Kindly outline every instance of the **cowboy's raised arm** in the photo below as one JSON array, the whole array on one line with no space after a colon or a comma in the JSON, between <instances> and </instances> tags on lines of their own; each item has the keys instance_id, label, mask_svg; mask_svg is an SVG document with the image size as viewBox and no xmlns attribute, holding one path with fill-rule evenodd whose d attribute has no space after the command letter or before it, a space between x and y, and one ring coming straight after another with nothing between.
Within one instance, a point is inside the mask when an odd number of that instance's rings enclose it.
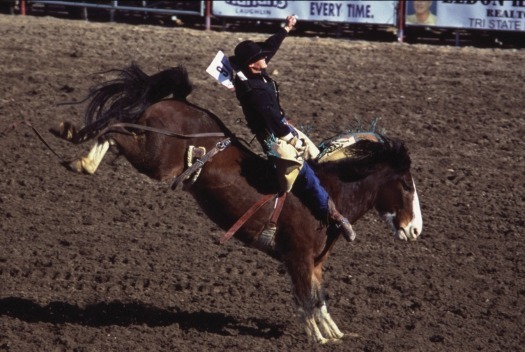
<instances>
[{"instance_id":1,"label":"cowboy's raised arm","mask_svg":"<svg viewBox=\"0 0 525 352\"><path fill-rule=\"evenodd\" d=\"M291 15L286 18L285 26L281 28L278 32L267 39L264 43L266 51L267 50L272 52L267 56L266 60L267 64L275 54L279 48L281 44L287 35L297 22L295 15Z\"/></svg>"}]
</instances>

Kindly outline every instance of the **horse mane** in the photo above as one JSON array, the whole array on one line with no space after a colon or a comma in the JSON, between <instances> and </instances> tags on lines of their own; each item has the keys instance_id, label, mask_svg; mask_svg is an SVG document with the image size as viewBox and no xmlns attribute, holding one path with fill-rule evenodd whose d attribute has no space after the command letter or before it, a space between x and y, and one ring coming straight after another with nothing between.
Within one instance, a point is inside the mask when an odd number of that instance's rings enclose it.
<instances>
[{"instance_id":1,"label":"horse mane","mask_svg":"<svg viewBox=\"0 0 525 352\"><path fill-rule=\"evenodd\" d=\"M347 156L339 160L313 165L318 170L324 170L332 173L336 173L342 181L347 182L356 181L365 178L374 172L377 165L381 163L386 163L397 172L405 172L409 170L411 165L411 161L408 150L402 141L389 138L379 134L380 142L365 140L361 140L345 148L343 153Z\"/></svg>"},{"instance_id":2,"label":"horse mane","mask_svg":"<svg viewBox=\"0 0 525 352\"><path fill-rule=\"evenodd\" d=\"M134 123L149 106L171 95L177 100L184 101L192 91L192 86L185 68L181 65L163 70L150 76L143 71L135 62L128 67L121 69L114 69L106 72L117 72L119 77L93 86L85 100L90 100L84 115L85 126L90 126L94 128L102 128L112 121L116 121Z\"/></svg>"}]
</instances>

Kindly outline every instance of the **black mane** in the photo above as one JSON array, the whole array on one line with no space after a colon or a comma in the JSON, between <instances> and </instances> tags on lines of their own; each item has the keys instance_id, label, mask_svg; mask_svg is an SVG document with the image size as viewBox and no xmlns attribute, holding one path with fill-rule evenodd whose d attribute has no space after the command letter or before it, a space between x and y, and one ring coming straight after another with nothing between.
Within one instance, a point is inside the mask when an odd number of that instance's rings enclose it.
<instances>
[{"instance_id":1,"label":"black mane","mask_svg":"<svg viewBox=\"0 0 525 352\"><path fill-rule=\"evenodd\" d=\"M411 165L411 160L407 149L403 142L380 135L381 142L377 142L366 140L361 140L352 145L345 148L344 152L347 157L340 160L314 165L317 170L324 170L338 174L340 179L345 182L356 181L366 177L374 172L374 167L381 163L386 163L397 172L405 172L409 170Z\"/></svg>"}]
</instances>

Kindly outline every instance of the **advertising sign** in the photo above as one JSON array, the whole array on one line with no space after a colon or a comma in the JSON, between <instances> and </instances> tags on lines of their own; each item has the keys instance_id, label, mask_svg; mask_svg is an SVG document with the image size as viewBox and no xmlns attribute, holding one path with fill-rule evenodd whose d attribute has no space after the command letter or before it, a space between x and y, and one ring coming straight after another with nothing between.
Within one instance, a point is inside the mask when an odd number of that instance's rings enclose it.
<instances>
[{"instance_id":1,"label":"advertising sign","mask_svg":"<svg viewBox=\"0 0 525 352\"><path fill-rule=\"evenodd\" d=\"M525 31L525 0L438 0L430 1L408 0L406 8L406 25L417 25L434 26L450 28L480 29L487 30Z\"/></svg>"},{"instance_id":2,"label":"advertising sign","mask_svg":"<svg viewBox=\"0 0 525 352\"><path fill-rule=\"evenodd\" d=\"M273 0L267 1L249 0L245 1L237 0L225 0L223 1L214 1L212 11L213 15L223 17L236 17L240 18L281 20L285 18L289 15L295 14L300 20L311 21L321 21L355 23L363 23L393 25L395 24L395 14L397 1L368 1L364 0L334 1L299 1Z\"/></svg>"}]
</instances>

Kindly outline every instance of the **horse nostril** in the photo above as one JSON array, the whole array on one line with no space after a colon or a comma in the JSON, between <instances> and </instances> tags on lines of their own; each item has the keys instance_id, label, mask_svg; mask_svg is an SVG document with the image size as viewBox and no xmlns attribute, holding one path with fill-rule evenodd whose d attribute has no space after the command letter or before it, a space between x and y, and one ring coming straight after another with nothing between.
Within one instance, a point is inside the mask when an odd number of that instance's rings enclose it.
<instances>
[{"instance_id":1,"label":"horse nostril","mask_svg":"<svg viewBox=\"0 0 525 352\"><path fill-rule=\"evenodd\" d=\"M417 228L416 227L412 227L411 230L411 237L413 238L417 238L419 236L419 232Z\"/></svg>"}]
</instances>

